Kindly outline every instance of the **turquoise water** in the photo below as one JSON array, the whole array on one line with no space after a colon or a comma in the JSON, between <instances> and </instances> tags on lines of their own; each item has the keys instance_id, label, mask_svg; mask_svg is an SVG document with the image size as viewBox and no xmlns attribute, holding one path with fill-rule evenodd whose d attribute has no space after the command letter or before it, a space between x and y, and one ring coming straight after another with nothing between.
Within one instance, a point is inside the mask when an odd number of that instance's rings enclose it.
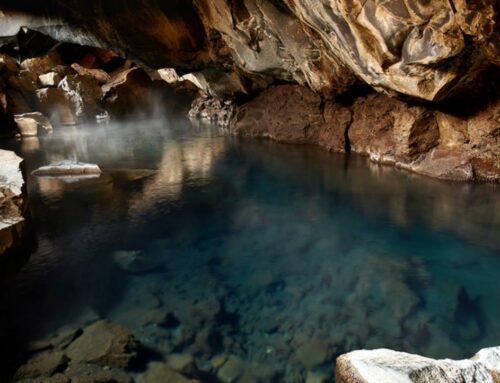
<instances>
[{"instance_id":1,"label":"turquoise water","mask_svg":"<svg viewBox=\"0 0 500 383\"><path fill-rule=\"evenodd\" d=\"M385 347L437 357L467 358L481 348L500 344L500 186L446 183L371 164L362 158L334 155L312 148L233 138L211 127L193 126L183 121L144 121L114 126L66 128L51 136L2 144L25 156L28 172L55 160L72 159L99 164L107 173L100 178L74 183L30 176L28 181L32 214L39 245L23 269L2 286L0 315L2 360L63 326L83 324L102 317L128 326L142 343L164 357L172 353L189 353L195 356L200 369L210 370L210 361L217 355L233 355L266 374L259 381L301 382L309 370L331 376L336 355L356 349Z\"/></svg>"}]
</instances>

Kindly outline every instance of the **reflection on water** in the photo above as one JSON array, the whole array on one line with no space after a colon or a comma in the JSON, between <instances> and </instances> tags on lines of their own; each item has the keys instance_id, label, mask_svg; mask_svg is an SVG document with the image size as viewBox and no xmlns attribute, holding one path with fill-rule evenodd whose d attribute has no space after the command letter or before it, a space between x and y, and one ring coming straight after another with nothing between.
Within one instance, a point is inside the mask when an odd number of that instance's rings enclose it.
<instances>
[{"instance_id":1,"label":"reflection on water","mask_svg":"<svg viewBox=\"0 0 500 383\"><path fill-rule=\"evenodd\" d=\"M468 357L480 348L500 344L500 290L496 287L500 278L500 201L498 185L468 185L444 183L368 163L358 157L346 158L307 148L229 138L214 129L150 121L92 129L78 128L28 142L10 143L26 157L28 170L66 158L99 164L107 172L100 178L76 184L29 176L31 206L40 246L14 283L3 287L1 313L2 355L11 355L14 343L18 348L62 326L106 318L129 326L142 343L164 355L187 352L194 355L202 369L217 355L232 355L253 370L267 373L254 381L302 381L309 370L331 375L334 356L352 349L386 347L438 357ZM155 318L163 318L170 312L178 321L175 326L158 326Z\"/></svg>"}]
</instances>

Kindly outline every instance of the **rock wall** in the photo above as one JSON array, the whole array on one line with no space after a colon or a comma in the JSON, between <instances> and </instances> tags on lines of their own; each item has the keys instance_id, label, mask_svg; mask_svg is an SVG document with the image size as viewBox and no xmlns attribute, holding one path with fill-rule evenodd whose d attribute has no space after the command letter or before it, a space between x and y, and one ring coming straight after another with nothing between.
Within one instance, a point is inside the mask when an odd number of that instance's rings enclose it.
<instances>
[{"instance_id":1,"label":"rock wall","mask_svg":"<svg viewBox=\"0 0 500 383\"><path fill-rule=\"evenodd\" d=\"M269 138L281 142L318 145L330 151L359 153L368 156L375 162L392 165L428 176L455 181L498 181L500 173L500 136L496 119L499 112L500 101L494 101L480 111L468 115L464 106L461 114L449 112L444 106L432 109L423 105L407 102L369 91L352 99L340 99L324 102L318 95L307 88L296 85L282 85L272 87L239 108L229 125L230 132L246 137Z\"/></svg>"}]
</instances>

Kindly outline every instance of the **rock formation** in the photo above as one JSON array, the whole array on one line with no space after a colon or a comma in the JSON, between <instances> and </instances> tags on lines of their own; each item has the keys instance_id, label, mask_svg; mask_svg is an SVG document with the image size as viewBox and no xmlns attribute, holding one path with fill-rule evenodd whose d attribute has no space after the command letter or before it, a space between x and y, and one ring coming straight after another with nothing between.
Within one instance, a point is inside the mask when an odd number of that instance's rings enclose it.
<instances>
[{"instance_id":1,"label":"rock formation","mask_svg":"<svg viewBox=\"0 0 500 383\"><path fill-rule=\"evenodd\" d=\"M337 361L336 378L336 383L377 383L381 382L402 383L443 383L452 382L475 383L479 382L486 383L497 383L500 378L500 348L491 348L482 350L469 360L454 361L450 360L435 360L415 355L388 350L356 351L339 357Z\"/></svg>"},{"instance_id":2,"label":"rock formation","mask_svg":"<svg viewBox=\"0 0 500 383\"><path fill-rule=\"evenodd\" d=\"M0 257L8 251L14 250L16 247L20 247L21 237L25 230L26 223L24 218L25 210L25 195L23 194L24 180L21 168L22 159L12 152L0 150L0 252Z\"/></svg>"},{"instance_id":3,"label":"rock formation","mask_svg":"<svg viewBox=\"0 0 500 383\"><path fill-rule=\"evenodd\" d=\"M233 91L248 90L248 79L256 87L276 78L306 84L315 91L327 93L339 92L358 78L378 89L405 94L428 100L441 99L470 80L485 66L499 61L498 48L497 3L491 0L467 2L459 0L447 1L398 0L390 1L338 0L334 1L282 0L269 1L187 0L173 4L160 4L151 0L115 1L94 1L92 7L80 0L67 1L53 0L36 7L32 2L7 0L2 5L3 20L0 36L18 40L23 27L49 36L55 40L114 49L118 53L152 67L174 67L184 72L205 71L208 77L227 77L236 74L241 81L232 81ZM134 25L134 35L130 36L130 25ZM32 49L27 43L20 48ZM216 68L220 74L214 74L211 68Z\"/></svg>"},{"instance_id":4,"label":"rock formation","mask_svg":"<svg viewBox=\"0 0 500 383\"><path fill-rule=\"evenodd\" d=\"M375 161L395 165L434 177L457 180L499 180L498 126L496 122L499 51L498 4L494 0L383 1L338 0L334 1L282 0L267 1L261 0L187 0L168 5L149 0L115 1L94 1L92 7L80 0L65 1L51 0L39 6L24 0L5 0L0 7L0 35L3 47L24 58L49 50L61 41L109 49L138 63L152 75L171 83L179 80L192 82L205 92L203 98L194 105L192 116L215 121L240 134L269 137L283 141L315 143L334 151L351 151L368 155ZM144 100L145 72L125 70L115 76L89 64L94 61L86 59L71 66L70 72L37 63L42 73L34 73L36 65L7 79L10 89L6 94L15 114L30 112L30 100L36 91L37 109L57 121L67 123L101 114L104 109L118 115L129 109L134 100ZM293 111L293 123L289 126L278 121L271 107L260 109L258 104L271 98L282 108ZM355 93L361 82L390 97ZM268 88L282 82L297 84L295 88ZM482 102L474 108L469 107L478 94ZM233 97L244 107L236 114ZM257 118L262 126L247 127ZM104 62L114 55L101 53ZM54 100L62 107L54 111ZM457 101L467 94L470 100ZM12 68L14 64L4 62L4 66ZM351 100L345 104L346 91ZM307 134L298 131L306 126ZM37 89L36 81L45 88Z\"/></svg>"}]
</instances>

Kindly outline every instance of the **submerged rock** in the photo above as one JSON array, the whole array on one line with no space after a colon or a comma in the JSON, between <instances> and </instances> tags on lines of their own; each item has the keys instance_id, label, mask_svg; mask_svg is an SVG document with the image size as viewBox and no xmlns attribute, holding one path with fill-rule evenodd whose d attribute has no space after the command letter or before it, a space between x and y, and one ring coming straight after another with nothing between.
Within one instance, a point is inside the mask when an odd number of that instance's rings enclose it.
<instances>
[{"instance_id":1,"label":"submerged rock","mask_svg":"<svg viewBox=\"0 0 500 383\"><path fill-rule=\"evenodd\" d=\"M132 360L136 358L138 344L131 332L123 326L106 321L99 321L85 328L81 336L71 343L67 349L67 354L71 361L71 364L92 364L122 368L128 367Z\"/></svg>"},{"instance_id":2,"label":"submerged rock","mask_svg":"<svg viewBox=\"0 0 500 383\"><path fill-rule=\"evenodd\" d=\"M147 371L138 377L137 383L159 383L163 382L174 383L198 383L201 381L190 379L175 371L165 364L160 362L153 362L148 365Z\"/></svg>"},{"instance_id":3,"label":"submerged rock","mask_svg":"<svg viewBox=\"0 0 500 383\"><path fill-rule=\"evenodd\" d=\"M30 379L43 377L47 378L57 372L61 372L65 369L68 362L68 358L65 353L48 351L40 354L32 358L17 370L16 375L16 379L20 380L23 379Z\"/></svg>"},{"instance_id":4,"label":"submerged rock","mask_svg":"<svg viewBox=\"0 0 500 383\"><path fill-rule=\"evenodd\" d=\"M377 383L381 382L402 383L434 383L438 382L447 383L496 383L500 372L500 352L498 348L484 349L470 360L455 361L447 359L443 360L436 360L415 355L383 349L368 351L355 351L341 356L337 359L336 376L336 383Z\"/></svg>"}]
</instances>

